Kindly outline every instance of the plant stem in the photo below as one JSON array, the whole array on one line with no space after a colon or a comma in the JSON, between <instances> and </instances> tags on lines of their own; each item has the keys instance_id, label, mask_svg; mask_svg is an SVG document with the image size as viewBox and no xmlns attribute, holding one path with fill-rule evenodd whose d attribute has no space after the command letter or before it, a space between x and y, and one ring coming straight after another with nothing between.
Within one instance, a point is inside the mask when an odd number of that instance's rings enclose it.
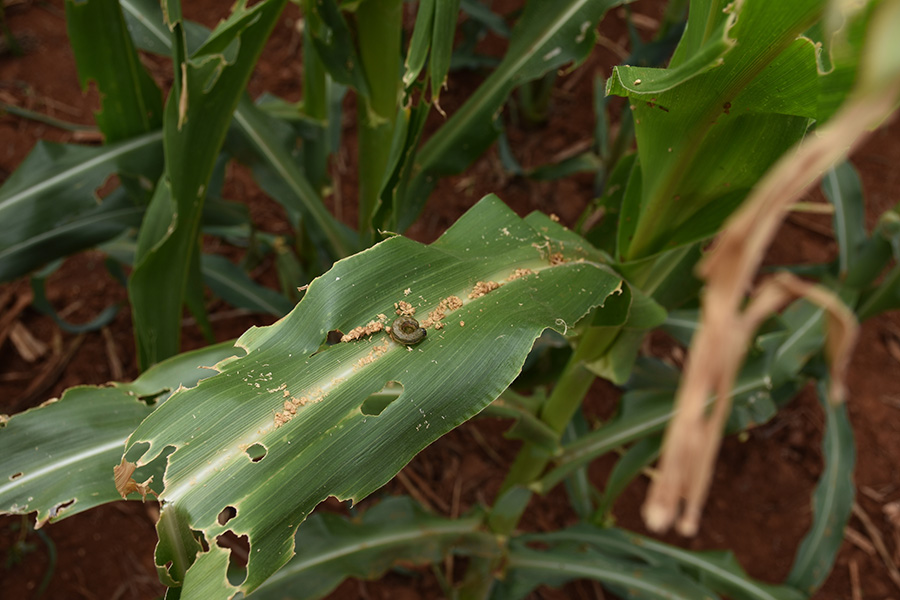
<instances>
[{"instance_id":1,"label":"plant stem","mask_svg":"<svg viewBox=\"0 0 900 600\"><path fill-rule=\"evenodd\" d=\"M541 412L540 418L559 436L560 436L583 400L595 377L583 364L582 354L577 351L571 357ZM501 495L514 486L526 486L538 479L550 461L551 456L544 450L526 441L516 458L500 490ZM513 527L521 514L516 518L508 520ZM521 510L525 508L523 503ZM506 531L499 533L510 533Z\"/></svg>"}]
</instances>

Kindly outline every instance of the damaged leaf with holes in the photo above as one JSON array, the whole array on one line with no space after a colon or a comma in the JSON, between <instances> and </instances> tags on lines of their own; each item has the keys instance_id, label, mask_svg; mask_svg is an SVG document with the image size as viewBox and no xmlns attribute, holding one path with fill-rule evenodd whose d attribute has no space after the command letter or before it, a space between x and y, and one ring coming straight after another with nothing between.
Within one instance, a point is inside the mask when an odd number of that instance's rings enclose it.
<instances>
[{"instance_id":1,"label":"damaged leaf with holes","mask_svg":"<svg viewBox=\"0 0 900 600\"><path fill-rule=\"evenodd\" d=\"M172 562L163 578L182 583L186 597L229 597L239 590L249 593L287 562L293 553L293 533L314 507L329 496L358 501L386 483L424 447L484 409L514 380L535 340L546 327L565 333L620 286L622 280L601 263L599 253L566 229L538 213L521 220L494 196L486 197L429 247L398 236L342 261L311 284L302 302L276 325L248 330L237 342L248 355L217 364L220 373L189 390L181 390L142 423L129 440L125 458L140 465L170 451L162 492L163 510L158 528L162 547L172 548L171 556L193 556L194 530L205 548L191 564ZM384 331L330 346L326 342L329 331L346 331L400 312L412 312L430 327L427 337L415 347L395 343ZM229 551L222 547L224 534L248 537L251 551L244 581L228 582ZM224 525L220 516L228 506L235 514ZM365 403L373 393L388 397ZM164 572L168 561L157 559Z\"/></svg>"}]
</instances>

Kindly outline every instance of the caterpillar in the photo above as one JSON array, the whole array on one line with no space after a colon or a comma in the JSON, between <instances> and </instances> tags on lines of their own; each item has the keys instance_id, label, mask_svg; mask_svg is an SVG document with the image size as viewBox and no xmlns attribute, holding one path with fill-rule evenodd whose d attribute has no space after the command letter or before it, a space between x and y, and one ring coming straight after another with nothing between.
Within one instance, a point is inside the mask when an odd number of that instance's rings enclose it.
<instances>
[{"instance_id":1,"label":"caterpillar","mask_svg":"<svg viewBox=\"0 0 900 600\"><path fill-rule=\"evenodd\" d=\"M396 342L403 345L413 345L419 343L426 337L427 333L425 329L421 327L416 319L408 316L402 316L394 320L388 331L391 338Z\"/></svg>"}]
</instances>

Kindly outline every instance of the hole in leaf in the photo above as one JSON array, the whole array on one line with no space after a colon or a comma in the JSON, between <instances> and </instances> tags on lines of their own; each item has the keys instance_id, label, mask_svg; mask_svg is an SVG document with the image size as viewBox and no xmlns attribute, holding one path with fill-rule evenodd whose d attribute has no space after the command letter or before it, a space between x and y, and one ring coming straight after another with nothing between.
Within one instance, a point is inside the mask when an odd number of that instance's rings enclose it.
<instances>
[{"instance_id":1,"label":"hole in leaf","mask_svg":"<svg viewBox=\"0 0 900 600\"><path fill-rule=\"evenodd\" d=\"M395 400L403 393L403 387L401 383L394 381L390 381L378 392L367 397L363 402L361 406L361 411L364 415L373 416L378 416Z\"/></svg>"},{"instance_id":2,"label":"hole in leaf","mask_svg":"<svg viewBox=\"0 0 900 600\"><path fill-rule=\"evenodd\" d=\"M326 335L325 341L310 355L310 358L322 352L332 346L339 344L344 334L340 330L334 329L336 330L330 330Z\"/></svg>"},{"instance_id":3,"label":"hole in leaf","mask_svg":"<svg viewBox=\"0 0 900 600\"><path fill-rule=\"evenodd\" d=\"M53 507L50 512L50 517L54 518L58 517L60 513L68 507L75 503L75 499L71 499L71 500L64 502L58 504Z\"/></svg>"},{"instance_id":4,"label":"hole in leaf","mask_svg":"<svg viewBox=\"0 0 900 600\"><path fill-rule=\"evenodd\" d=\"M206 537L201 530L191 530L192 534L197 541L200 545L202 550L204 553L209 551L209 546Z\"/></svg>"},{"instance_id":5,"label":"hole in leaf","mask_svg":"<svg viewBox=\"0 0 900 600\"><path fill-rule=\"evenodd\" d=\"M259 443L254 443L246 449L246 454L250 457L251 461L255 463L259 462L266 456L267 452L266 447Z\"/></svg>"},{"instance_id":6,"label":"hole in leaf","mask_svg":"<svg viewBox=\"0 0 900 600\"><path fill-rule=\"evenodd\" d=\"M165 388L157 392L150 394L136 396L138 400L151 407L155 405L162 399L170 395L171 391L169 388Z\"/></svg>"},{"instance_id":7,"label":"hole in leaf","mask_svg":"<svg viewBox=\"0 0 900 600\"><path fill-rule=\"evenodd\" d=\"M22 472L18 472L13 474L8 478L11 480L13 480L18 479L18 478L23 476L25 474Z\"/></svg>"},{"instance_id":8,"label":"hole in leaf","mask_svg":"<svg viewBox=\"0 0 900 600\"><path fill-rule=\"evenodd\" d=\"M226 506L219 514L217 518L218 523L223 526L226 524L237 515L237 510L232 506Z\"/></svg>"},{"instance_id":9,"label":"hole in leaf","mask_svg":"<svg viewBox=\"0 0 900 600\"><path fill-rule=\"evenodd\" d=\"M229 559L227 571L227 577L230 585L237 586L243 583L247 575L247 571L246 567L250 550L249 538L246 534L238 536L230 530L216 537L216 545L229 551Z\"/></svg>"}]
</instances>

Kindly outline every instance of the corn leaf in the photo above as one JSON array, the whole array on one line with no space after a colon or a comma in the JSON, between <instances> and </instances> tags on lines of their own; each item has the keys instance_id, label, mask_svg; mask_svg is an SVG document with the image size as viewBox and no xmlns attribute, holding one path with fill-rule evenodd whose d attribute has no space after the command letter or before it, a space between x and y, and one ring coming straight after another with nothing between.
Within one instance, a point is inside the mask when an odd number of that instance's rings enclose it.
<instances>
[{"instance_id":1,"label":"corn leaf","mask_svg":"<svg viewBox=\"0 0 900 600\"><path fill-rule=\"evenodd\" d=\"M827 417L823 445L824 468L813 497L813 524L799 548L787 582L811 595L822 585L830 572L844 536L844 530L850 517L856 489L853 482L853 470L856 456L853 432L847 413L845 404L834 405L829 400L828 386L829 382L827 377L817 381L818 397Z\"/></svg>"},{"instance_id":2,"label":"corn leaf","mask_svg":"<svg viewBox=\"0 0 900 600\"><path fill-rule=\"evenodd\" d=\"M538 585L560 586L569 581L579 579L591 579L599 582L621 597L630 599L689 600L711 600L718 598L708 589L673 569L649 568L636 562L613 558L594 551L586 551L563 545L545 550L534 550L525 546L525 542L544 542L543 536L523 536L522 540L511 547L506 562L507 571L502 582L496 586L491 596L492 600L517 600L525 597Z\"/></svg>"},{"instance_id":3,"label":"corn leaf","mask_svg":"<svg viewBox=\"0 0 900 600\"><path fill-rule=\"evenodd\" d=\"M162 94L141 64L126 25L119 3L102 0L68 0L65 5L69 39L75 56L81 87L85 90L90 79L94 81L100 94L102 109L94 116L107 142L117 141L159 129L162 124Z\"/></svg>"},{"instance_id":4,"label":"corn leaf","mask_svg":"<svg viewBox=\"0 0 900 600\"><path fill-rule=\"evenodd\" d=\"M37 524L56 521L105 503L121 499L113 480L113 467L119 464L126 441L138 424L180 386L191 386L214 372L200 368L241 352L230 341L180 355L155 366L130 383L118 383L111 386L82 386L68 389L60 399L12 416L0 430L0 455L4 456L0 469L0 514L27 514L35 511ZM143 469L135 476L144 479L152 475L153 467ZM162 483L158 475L155 483Z\"/></svg>"},{"instance_id":5,"label":"corn leaf","mask_svg":"<svg viewBox=\"0 0 900 600\"><path fill-rule=\"evenodd\" d=\"M810 40L797 37L818 18L822 3L818 0L804 0L786 3L775 0L735 3L718 0L693 0L685 32L669 68L616 67L607 84L607 93L627 97L631 103L638 145L639 163L626 192L619 223L618 254L623 260L632 261L711 236L759 178L805 132L810 119L816 116L819 85L814 46Z\"/></svg>"},{"instance_id":6,"label":"corn leaf","mask_svg":"<svg viewBox=\"0 0 900 600\"><path fill-rule=\"evenodd\" d=\"M847 277L850 266L856 264L861 248L866 242L864 215L865 203L859 178L852 164L845 162L827 172L822 182L822 188L826 197L834 207L834 227L838 245L839 255L838 266L841 279Z\"/></svg>"},{"instance_id":7,"label":"corn leaf","mask_svg":"<svg viewBox=\"0 0 900 600\"><path fill-rule=\"evenodd\" d=\"M171 5L167 14L175 37L174 51L176 71L175 84L166 104L164 120L164 145L166 160L166 174L158 185L139 235L135 267L129 286L140 363L143 368L177 353L179 348L181 312L187 290L192 254L196 246L205 192L230 121L261 50L286 0L268 0L248 8L240 1L227 21L221 23L199 49L189 57L185 57L182 24Z\"/></svg>"},{"instance_id":8,"label":"corn leaf","mask_svg":"<svg viewBox=\"0 0 900 600\"><path fill-rule=\"evenodd\" d=\"M396 236L341 262L311 284L301 303L277 324L247 331L238 343L249 355L217 365L220 374L174 396L135 431L127 448L151 444L138 463L144 464L170 451L163 494L163 522L186 522L205 537L210 551L200 554L184 576L182 597L226 597L240 590L250 592L286 563L293 552L293 531L327 495L358 501L388 481L422 448L485 408L517 376L534 340L548 327L564 332L618 287L622 280L592 259L596 251L571 241L578 238L540 214L521 221L496 198L489 195L429 247ZM420 319L453 295L463 302L417 346L400 346L383 334L328 347L326 340L330 331L348 332L394 311L394 304L404 300L416 308ZM251 549L246 579L239 587L227 583L228 552L214 542L226 530L249 537ZM364 401L393 382L404 390L391 403L375 407ZM472 291L479 281L506 282L480 298ZM238 514L223 526L217 517L227 505ZM165 526L159 526L161 540L174 536ZM550 260L558 250L569 260ZM265 455L251 459L250 448ZM174 510L175 518L166 521L165 512Z\"/></svg>"},{"instance_id":9,"label":"corn leaf","mask_svg":"<svg viewBox=\"0 0 900 600\"><path fill-rule=\"evenodd\" d=\"M103 147L92 147L39 142L21 165L0 188L0 219L5 225L0 231L0 281L14 279L50 261L93 246L114 237L140 220L145 207L119 193L115 193L100 201L95 192L117 171L156 177L161 167L161 133L157 131Z\"/></svg>"},{"instance_id":10,"label":"corn leaf","mask_svg":"<svg viewBox=\"0 0 900 600\"><path fill-rule=\"evenodd\" d=\"M301 525L296 535L297 553L288 564L255 591L252 596L261 600L278 600L289 597L299 600L311 600L324 597L342 581L349 577L372 580L381 576L390 568L415 564L439 563L452 551L485 556L500 553L496 537L481 529L482 519L478 514L454 519L429 515L409 497L388 497L364 512L361 518L348 519L329 513L314 514Z\"/></svg>"},{"instance_id":11,"label":"corn leaf","mask_svg":"<svg viewBox=\"0 0 900 600\"><path fill-rule=\"evenodd\" d=\"M286 297L271 289L260 285L253 281L245 271L223 256L204 254L201 258L203 278L206 283L215 294L233 306L248 309L256 312L272 314L279 317L287 313L294 305Z\"/></svg>"},{"instance_id":12,"label":"corn leaf","mask_svg":"<svg viewBox=\"0 0 900 600\"><path fill-rule=\"evenodd\" d=\"M724 594L735 600L800 600L805 597L800 591L789 586L766 584L752 579L744 572L731 553L714 551L696 552L686 550L617 528L599 528L583 523L560 531L543 534L524 535L517 543L538 542L559 547L565 544L577 545L583 548L590 548L608 557L623 561L634 561L651 574L673 572L691 578L714 592Z\"/></svg>"},{"instance_id":13,"label":"corn leaf","mask_svg":"<svg viewBox=\"0 0 900 600\"><path fill-rule=\"evenodd\" d=\"M432 41L435 5L437 0L420 0L417 11L415 23L404 65L405 70L402 80L404 85L409 87L418 77L425 65Z\"/></svg>"},{"instance_id":14,"label":"corn leaf","mask_svg":"<svg viewBox=\"0 0 900 600\"><path fill-rule=\"evenodd\" d=\"M493 122L508 96L515 87L573 62L578 63L584 60L594 45L596 37L594 27L608 9L622 3L622 0L567 0L560 2L528 2L521 18L514 29L509 48L500 65L469 98L424 145L416 158L415 174L405 195L398 199L396 227L404 231L418 217L438 176L460 172L487 149L499 133Z\"/></svg>"}]
</instances>

